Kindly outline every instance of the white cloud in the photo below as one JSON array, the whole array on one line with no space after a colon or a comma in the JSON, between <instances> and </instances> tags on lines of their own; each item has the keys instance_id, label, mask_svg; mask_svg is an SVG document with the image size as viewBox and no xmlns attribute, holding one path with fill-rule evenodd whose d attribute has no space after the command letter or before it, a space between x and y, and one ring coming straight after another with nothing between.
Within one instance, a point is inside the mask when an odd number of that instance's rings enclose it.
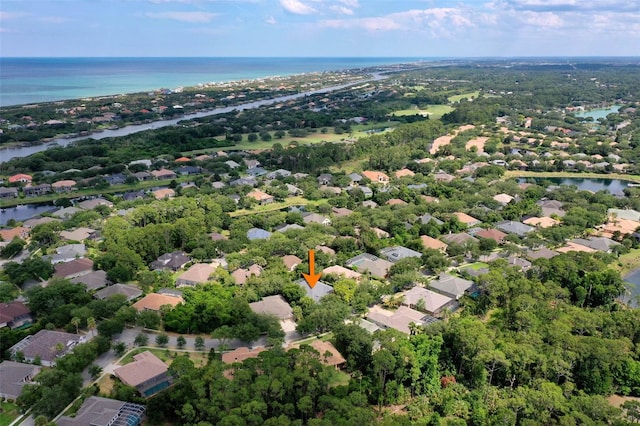
<instances>
[{"instance_id":1,"label":"white cloud","mask_svg":"<svg viewBox=\"0 0 640 426\"><path fill-rule=\"evenodd\" d=\"M559 28L564 25L564 21L558 14L550 12L539 12L525 11L519 13L518 16L521 21L526 24L542 28Z\"/></svg>"},{"instance_id":2,"label":"white cloud","mask_svg":"<svg viewBox=\"0 0 640 426\"><path fill-rule=\"evenodd\" d=\"M194 23L207 23L220 14L205 12L162 12L160 13L146 13L146 16L151 18L158 19L169 19L183 22Z\"/></svg>"},{"instance_id":3,"label":"white cloud","mask_svg":"<svg viewBox=\"0 0 640 426\"><path fill-rule=\"evenodd\" d=\"M359 7L359 3L358 0L338 0L338 2L346 6L347 7L352 9L357 8Z\"/></svg>"},{"instance_id":4,"label":"white cloud","mask_svg":"<svg viewBox=\"0 0 640 426\"><path fill-rule=\"evenodd\" d=\"M271 25L275 25L277 22L273 16L268 16L266 20L265 21L266 23Z\"/></svg>"},{"instance_id":5,"label":"white cloud","mask_svg":"<svg viewBox=\"0 0 640 426\"><path fill-rule=\"evenodd\" d=\"M461 29L475 26L473 22L467 17L468 13L461 9L457 8L432 8L420 10L417 9L394 13L378 17L370 17L350 19L337 19L320 21L319 25L323 27L353 29L364 29L368 31L395 31L399 30L408 31L426 31L430 32L435 36L448 36Z\"/></svg>"},{"instance_id":6,"label":"white cloud","mask_svg":"<svg viewBox=\"0 0 640 426\"><path fill-rule=\"evenodd\" d=\"M332 5L331 7L330 5L330 10L342 15L353 15L354 13L355 12L351 9L347 7L338 5Z\"/></svg>"},{"instance_id":7,"label":"white cloud","mask_svg":"<svg viewBox=\"0 0 640 426\"><path fill-rule=\"evenodd\" d=\"M301 2L300 0L280 0L280 5L287 11L294 14L307 15L312 14L317 12L317 10L310 6Z\"/></svg>"}]
</instances>

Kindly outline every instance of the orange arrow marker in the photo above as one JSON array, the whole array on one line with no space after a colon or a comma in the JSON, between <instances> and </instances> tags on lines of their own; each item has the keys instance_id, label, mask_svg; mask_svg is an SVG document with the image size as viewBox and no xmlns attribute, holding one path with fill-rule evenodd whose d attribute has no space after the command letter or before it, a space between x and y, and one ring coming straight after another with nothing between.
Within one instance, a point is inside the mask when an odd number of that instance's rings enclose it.
<instances>
[{"instance_id":1,"label":"orange arrow marker","mask_svg":"<svg viewBox=\"0 0 640 426\"><path fill-rule=\"evenodd\" d=\"M313 249L309 249L309 274L303 274L304 278L310 287L310 288L314 288L314 287L320 278L321 274L315 274L315 254Z\"/></svg>"}]
</instances>

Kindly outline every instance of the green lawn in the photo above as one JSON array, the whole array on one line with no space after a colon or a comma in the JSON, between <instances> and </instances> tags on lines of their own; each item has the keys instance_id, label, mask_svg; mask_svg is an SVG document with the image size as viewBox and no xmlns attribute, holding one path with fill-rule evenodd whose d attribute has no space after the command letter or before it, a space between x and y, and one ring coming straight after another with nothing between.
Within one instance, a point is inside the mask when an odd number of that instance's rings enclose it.
<instances>
[{"instance_id":1,"label":"green lawn","mask_svg":"<svg viewBox=\"0 0 640 426\"><path fill-rule=\"evenodd\" d=\"M147 350L151 352L163 361L166 362L172 359L167 354L167 349L155 348L150 349L146 348L138 348L129 352L124 358L121 362L122 365L125 365L133 361L133 357L138 354L147 351ZM153 335L150 339L149 344L155 344Z\"/></svg>"},{"instance_id":2,"label":"green lawn","mask_svg":"<svg viewBox=\"0 0 640 426\"><path fill-rule=\"evenodd\" d=\"M490 266L486 263L482 262L476 262L474 263L462 266L462 268L467 269L479 270L484 268L488 268Z\"/></svg>"},{"instance_id":3,"label":"green lawn","mask_svg":"<svg viewBox=\"0 0 640 426\"><path fill-rule=\"evenodd\" d=\"M1 409L0 414L0 426L7 426L19 416L18 408L16 404L5 402L1 402L0 405Z\"/></svg>"},{"instance_id":4,"label":"green lawn","mask_svg":"<svg viewBox=\"0 0 640 426\"><path fill-rule=\"evenodd\" d=\"M391 114L393 116L403 116L420 114L421 115L427 115L431 118L439 119L445 114L452 111L453 107L446 105L430 105L425 109L420 109L416 106L413 106L412 108L396 111Z\"/></svg>"},{"instance_id":5,"label":"green lawn","mask_svg":"<svg viewBox=\"0 0 640 426\"><path fill-rule=\"evenodd\" d=\"M480 92L479 91L475 91L473 92L465 93L463 94L455 95L448 97L449 102L453 103L458 102L463 99L476 98L479 96Z\"/></svg>"}]
</instances>

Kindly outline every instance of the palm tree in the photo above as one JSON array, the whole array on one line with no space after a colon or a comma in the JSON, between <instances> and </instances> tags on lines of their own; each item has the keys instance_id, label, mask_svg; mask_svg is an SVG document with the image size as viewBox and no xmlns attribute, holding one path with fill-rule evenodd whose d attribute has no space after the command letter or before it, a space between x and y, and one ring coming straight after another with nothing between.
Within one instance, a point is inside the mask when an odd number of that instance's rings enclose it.
<instances>
[{"instance_id":1,"label":"palm tree","mask_svg":"<svg viewBox=\"0 0 640 426\"><path fill-rule=\"evenodd\" d=\"M76 317L73 317L70 322L71 322L71 324L75 326L76 330L76 334L79 334L79 326L81 321L80 318Z\"/></svg>"},{"instance_id":2,"label":"palm tree","mask_svg":"<svg viewBox=\"0 0 640 426\"><path fill-rule=\"evenodd\" d=\"M93 330L95 329L96 325L96 321L94 317L89 317L87 320L87 326L91 332L92 337L93 335Z\"/></svg>"}]
</instances>

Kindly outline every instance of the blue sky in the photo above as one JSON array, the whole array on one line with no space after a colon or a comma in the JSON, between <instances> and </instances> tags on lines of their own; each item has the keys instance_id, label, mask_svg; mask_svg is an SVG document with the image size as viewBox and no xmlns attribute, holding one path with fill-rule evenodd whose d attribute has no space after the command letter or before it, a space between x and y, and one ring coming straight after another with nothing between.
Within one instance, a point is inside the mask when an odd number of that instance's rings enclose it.
<instances>
[{"instance_id":1,"label":"blue sky","mask_svg":"<svg viewBox=\"0 0 640 426\"><path fill-rule=\"evenodd\" d=\"M408 57L527 56L640 56L640 0L468 0L450 1L428 0L1 0L0 5L0 56L351 56Z\"/></svg>"}]
</instances>

